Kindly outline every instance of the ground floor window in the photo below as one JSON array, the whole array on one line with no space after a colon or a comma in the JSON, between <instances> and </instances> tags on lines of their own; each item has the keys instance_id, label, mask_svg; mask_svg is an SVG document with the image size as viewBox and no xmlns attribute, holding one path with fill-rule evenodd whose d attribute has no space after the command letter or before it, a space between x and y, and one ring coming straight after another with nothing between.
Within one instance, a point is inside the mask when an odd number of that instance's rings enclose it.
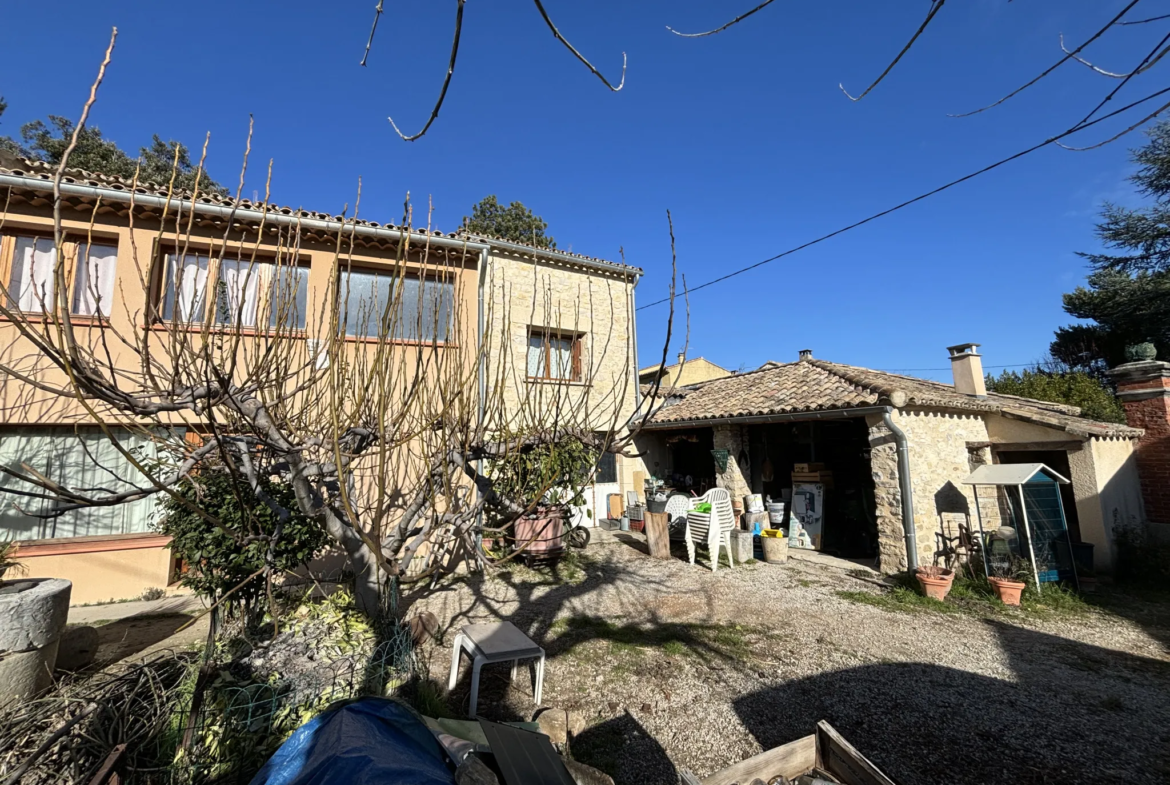
<instances>
[{"instance_id":1,"label":"ground floor window","mask_svg":"<svg viewBox=\"0 0 1170 785\"><path fill-rule=\"evenodd\" d=\"M98 427L32 427L0 427L0 464L14 473L27 474L23 464L63 486L95 494L124 491L134 486L149 487L149 483ZM51 509L52 501L10 493L0 493L0 540L24 540L141 533L149 531L156 507L156 497L114 506L86 508L67 512L56 518L44 518L37 515ZM114 429L120 444L140 461L152 461L158 456L154 442L144 434L124 429ZM38 493L38 487L5 473L0 473L0 489Z\"/></svg>"}]
</instances>

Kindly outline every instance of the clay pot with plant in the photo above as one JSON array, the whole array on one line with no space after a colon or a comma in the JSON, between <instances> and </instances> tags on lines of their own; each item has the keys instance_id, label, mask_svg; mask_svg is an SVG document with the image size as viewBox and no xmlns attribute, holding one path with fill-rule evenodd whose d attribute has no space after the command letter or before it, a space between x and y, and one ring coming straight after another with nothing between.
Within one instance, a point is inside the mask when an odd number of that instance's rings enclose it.
<instances>
[{"instance_id":1,"label":"clay pot with plant","mask_svg":"<svg viewBox=\"0 0 1170 785\"><path fill-rule=\"evenodd\" d=\"M988 579L997 597L1003 604L1011 606L1020 606L1022 593L1026 586L1026 578L1029 573L1029 566L1027 562L1018 558L999 560L993 560L989 562L989 574Z\"/></svg>"},{"instance_id":2,"label":"clay pot with plant","mask_svg":"<svg viewBox=\"0 0 1170 785\"><path fill-rule=\"evenodd\" d=\"M925 596L941 601L945 599L952 586L954 578L954 571L945 567L934 565L924 567L920 567L916 570L915 575Z\"/></svg>"}]
</instances>

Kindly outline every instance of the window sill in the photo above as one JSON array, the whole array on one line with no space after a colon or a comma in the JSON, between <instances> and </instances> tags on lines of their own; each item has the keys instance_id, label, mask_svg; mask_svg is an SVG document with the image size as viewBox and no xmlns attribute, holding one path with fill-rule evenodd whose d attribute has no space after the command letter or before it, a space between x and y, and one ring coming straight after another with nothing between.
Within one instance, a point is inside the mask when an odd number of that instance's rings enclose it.
<instances>
[{"instance_id":1,"label":"window sill","mask_svg":"<svg viewBox=\"0 0 1170 785\"><path fill-rule=\"evenodd\" d=\"M70 323L76 326L86 327L99 326L109 323L109 317L88 315L70 314ZM45 324L58 322L56 317L39 312L20 312L28 322ZM0 323L14 323L15 320L0 313Z\"/></svg>"},{"instance_id":2,"label":"window sill","mask_svg":"<svg viewBox=\"0 0 1170 785\"><path fill-rule=\"evenodd\" d=\"M549 385L588 388L592 386L589 382L573 380L547 379L536 377L527 377L525 381L529 384L540 385Z\"/></svg>"},{"instance_id":3,"label":"window sill","mask_svg":"<svg viewBox=\"0 0 1170 785\"><path fill-rule=\"evenodd\" d=\"M18 562L22 558L143 549L164 547L172 541L169 536L146 532L138 534L124 534L18 541L16 550Z\"/></svg>"},{"instance_id":4,"label":"window sill","mask_svg":"<svg viewBox=\"0 0 1170 785\"><path fill-rule=\"evenodd\" d=\"M224 335L238 335L244 337L277 337L295 339L305 339L309 337L307 331L302 329L288 330L281 332L271 329L258 329L253 327L243 328L235 328L218 325L207 326L203 324L194 322L180 322L160 320L152 323L149 328L154 331L167 332L202 332L206 329L209 334Z\"/></svg>"},{"instance_id":5,"label":"window sill","mask_svg":"<svg viewBox=\"0 0 1170 785\"><path fill-rule=\"evenodd\" d=\"M376 344L381 343L398 346L432 347L446 349L459 349L458 343L450 342L423 340L397 339L346 335L341 338L348 343Z\"/></svg>"}]
</instances>

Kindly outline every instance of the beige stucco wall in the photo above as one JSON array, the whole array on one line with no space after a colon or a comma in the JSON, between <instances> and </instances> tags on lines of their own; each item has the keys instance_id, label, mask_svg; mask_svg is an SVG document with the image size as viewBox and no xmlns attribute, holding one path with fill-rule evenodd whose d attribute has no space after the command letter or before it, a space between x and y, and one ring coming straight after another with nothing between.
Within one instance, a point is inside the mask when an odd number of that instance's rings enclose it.
<instances>
[{"instance_id":1,"label":"beige stucco wall","mask_svg":"<svg viewBox=\"0 0 1170 785\"><path fill-rule=\"evenodd\" d=\"M1096 486L1099 490L1099 506L1102 525L1101 530L1093 540L1085 536L1082 522L1082 538L1094 543L1094 567L1105 571L1111 567L1113 558L1112 547L1113 530L1118 526L1139 525L1145 518L1140 483L1134 450L1136 442L1128 439L1095 439L1088 442L1095 472Z\"/></svg>"},{"instance_id":2,"label":"beige stucco wall","mask_svg":"<svg viewBox=\"0 0 1170 785\"><path fill-rule=\"evenodd\" d=\"M677 364L666 367L661 385L664 389L673 386L685 386L720 378L731 376L731 372L703 358L687 359L681 366ZM644 377L647 382L652 382L655 374L653 372L658 366L650 367Z\"/></svg>"},{"instance_id":3,"label":"beige stucco wall","mask_svg":"<svg viewBox=\"0 0 1170 785\"><path fill-rule=\"evenodd\" d=\"M138 598L148 589L166 589L170 578L172 559L171 552L164 545L146 548L37 556L21 555L18 560L26 566L28 577L61 577L73 581L71 600L72 605Z\"/></svg>"}]
</instances>

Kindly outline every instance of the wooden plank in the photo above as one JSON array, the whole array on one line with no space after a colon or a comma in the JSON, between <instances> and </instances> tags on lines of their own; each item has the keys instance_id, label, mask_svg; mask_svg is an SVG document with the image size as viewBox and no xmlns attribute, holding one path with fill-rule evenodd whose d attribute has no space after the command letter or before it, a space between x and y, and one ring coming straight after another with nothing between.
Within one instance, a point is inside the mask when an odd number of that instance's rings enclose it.
<instances>
[{"instance_id":1,"label":"wooden plank","mask_svg":"<svg viewBox=\"0 0 1170 785\"><path fill-rule=\"evenodd\" d=\"M834 730L828 722L822 721L817 724L816 739L817 765L829 772L844 785L896 785L892 781Z\"/></svg>"},{"instance_id":2,"label":"wooden plank","mask_svg":"<svg viewBox=\"0 0 1170 785\"><path fill-rule=\"evenodd\" d=\"M113 748L93 778L89 781L89 785L117 785L121 782L121 778L115 769L120 766L121 760L127 749L127 744L123 743L118 745Z\"/></svg>"},{"instance_id":3,"label":"wooden plank","mask_svg":"<svg viewBox=\"0 0 1170 785\"><path fill-rule=\"evenodd\" d=\"M645 530L651 558L660 559L671 559L667 513L657 513L646 511L644 515Z\"/></svg>"},{"instance_id":4,"label":"wooden plank","mask_svg":"<svg viewBox=\"0 0 1170 785\"><path fill-rule=\"evenodd\" d=\"M728 785L750 783L758 777L766 782L777 776L793 779L811 769L817 762L817 754L816 735L814 734L772 749L750 758L709 776L702 781L702 785Z\"/></svg>"}]
</instances>

